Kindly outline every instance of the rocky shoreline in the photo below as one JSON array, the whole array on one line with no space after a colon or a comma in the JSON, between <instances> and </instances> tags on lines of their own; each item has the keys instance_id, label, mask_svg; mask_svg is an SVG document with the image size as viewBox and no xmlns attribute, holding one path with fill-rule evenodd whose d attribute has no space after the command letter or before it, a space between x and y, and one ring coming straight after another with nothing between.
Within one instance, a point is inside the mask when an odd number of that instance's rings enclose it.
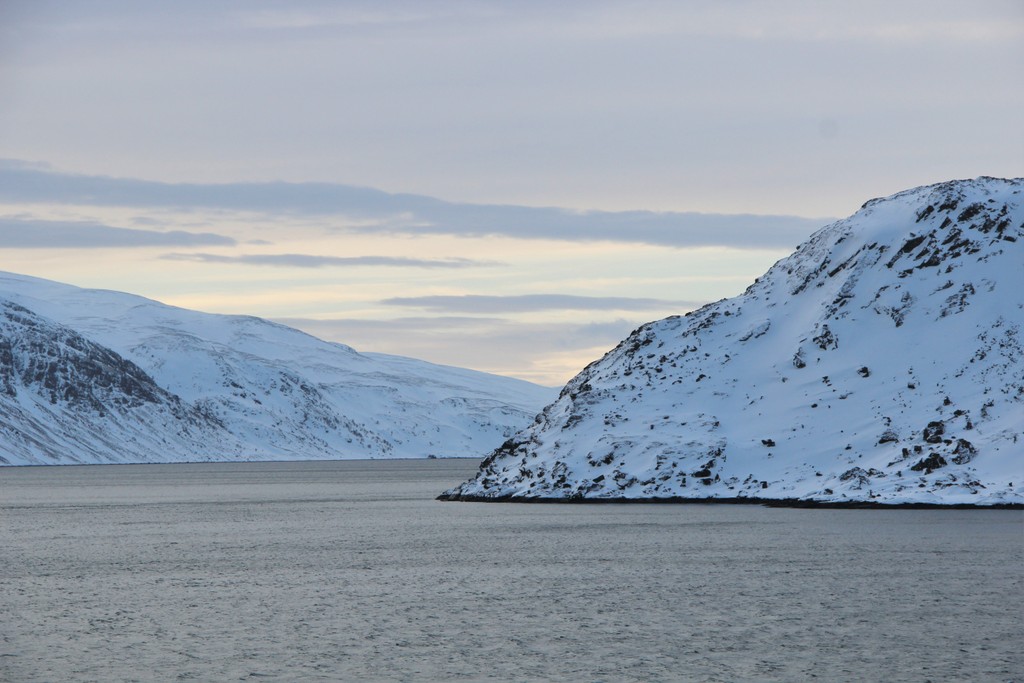
<instances>
[{"instance_id":1,"label":"rocky shoreline","mask_svg":"<svg viewBox=\"0 0 1024 683\"><path fill-rule=\"evenodd\" d=\"M499 496L495 497L444 493L435 500L447 502L519 503L530 504L643 504L744 505L758 505L766 507L789 508L874 509L921 509L1024 510L1024 503L967 504L963 503L947 504L918 502L886 503L860 500L842 501L824 501L790 498L718 497L657 497L621 498L549 497Z\"/></svg>"}]
</instances>

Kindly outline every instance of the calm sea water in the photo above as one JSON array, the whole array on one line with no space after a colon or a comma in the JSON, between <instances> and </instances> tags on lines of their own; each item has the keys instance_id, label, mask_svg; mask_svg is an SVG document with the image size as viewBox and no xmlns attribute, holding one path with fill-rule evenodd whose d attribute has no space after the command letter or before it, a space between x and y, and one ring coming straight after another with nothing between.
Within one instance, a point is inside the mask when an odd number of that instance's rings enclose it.
<instances>
[{"instance_id":1,"label":"calm sea water","mask_svg":"<svg viewBox=\"0 0 1024 683\"><path fill-rule=\"evenodd\" d=\"M850 510L788 510L749 506L637 505L558 506L434 502L434 495L472 474L476 462L427 460L25 468L0 468L0 681L337 681L377 680L782 681L1024 681L1024 513L1018 511Z\"/></svg>"}]
</instances>

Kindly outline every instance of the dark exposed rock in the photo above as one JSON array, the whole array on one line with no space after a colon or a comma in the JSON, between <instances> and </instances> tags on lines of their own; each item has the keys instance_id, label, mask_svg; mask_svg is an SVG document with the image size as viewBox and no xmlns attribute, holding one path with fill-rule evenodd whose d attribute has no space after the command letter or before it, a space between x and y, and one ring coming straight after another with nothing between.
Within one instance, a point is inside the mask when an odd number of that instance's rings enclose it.
<instances>
[{"instance_id":1,"label":"dark exposed rock","mask_svg":"<svg viewBox=\"0 0 1024 683\"><path fill-rule=\"evenodd\" d=\"M814 337L813 340L818 347L823 350L834 349L838 348L838 337L831 331L827 325L823 325L821 333Z\"/></svg>"},{"instance_id":2,"label":"dark exposed rock","mask_svg":"<svg viewBox=\"0 0 1024 683\"><path fill-rule=\"evenodd\" d=\"M925 471L926 474L930 473L934 470L945 466L949 463L940 455L934 452L910 467L911 471Z\"/></svg>"},{"instance_id":3,"label":"dark exposed rock","mask_svg":"<svg viewBox=\"0 0 1024 683\"><path fill-rule=\"evenodd\" d=\"M898 440L898 435L895 431L891 430L886 430L880 437L878 441L879 445L886 443L897 442ZM907 449L903 448L905 453Z\"/></svg>"},{"instance_id":4,"label":"dark exposed rock","mask_svg":"<svg viewBox=\"0 0 1024 683\"><path fill-rule=\"evenodd\" d=\"M970 220L986 209L983 203L973 203L965 208L957 217L958 222L962 223Z\"/></svg>"},{"instance_id":5,"label":"dark exposed rock","mask_svg":"<svg viewBox=\"0 0 1024 683\"><path fill-rule=\"evenodd\" d=\"M942 437L945 432L945 424L941 421L932 421L923 429L922 437L927 443L934 444L942 443Z\"/></svg>"},{"instance_id":6,"label":"dark exposed rock","mask_svg":"<svg viewBox=\"0 0 1024 683\"><path fill-rule=\"evenodd\" d=\"M840 481L849 482L852 488L859 489L870 482L869 475L870 473L859 467L855 467L846 471L840 475Z\"/></svg>"},{"instance_id":7,"label":"dark exposed rock","mask_svg":"<svg viewBox=\"0 0 1024 683\"><path fill-rule=\"evenodd\" d=\"M961 465L970 462L977 454L977 450L971 442L961 438L957 440L957 444L953 451L953 456L952 461L956 464Z\"/></svg>"}]
</instances>

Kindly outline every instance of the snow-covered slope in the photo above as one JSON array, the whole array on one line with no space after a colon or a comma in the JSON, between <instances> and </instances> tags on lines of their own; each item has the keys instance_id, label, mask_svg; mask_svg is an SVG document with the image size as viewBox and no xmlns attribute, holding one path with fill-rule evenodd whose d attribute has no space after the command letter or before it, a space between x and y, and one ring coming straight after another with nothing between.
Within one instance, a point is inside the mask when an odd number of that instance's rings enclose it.
<instances>
[{"instance_id":1,"label":"snow-covered slope","mask_svg":"<svg viewBox=\"0 0 1024 683\"><path fill-rule=\"evenodd\" d=\"M0 302L0 463L75 462L118 462L138 460L140 453L150 453L153 460L181 459L185 453L201 453L208 439L224 441L218 421L159 387L142 369L106 348L91 342L73 331L9 301ZM225 448L237 452L238 443Z\"/></svg>"},{"instance_id":2,"label":"snow-covered slope","mask_svg":"<svg viewBox=\"0 0 1024 683\"><path fill-rule=\"evenodd\" d=\"M854 216L823 228L739 296L644 326L572 380L532 425L490 454L474 479L443 494L442 498L756 498L850 501L994 504L1024 500L1024 180L982 178L918 188L865 204Z\"/></svg>"},{"instance_id":3,"label":"snow-covered slope","mask_svg":"<svg viewBox=\"0 0 1024 683\"><path fill-rule=\"evenodd\" d=\"M85 289L20 275L0 274L0 464L36 464L84 462L158 462L192 460L465 456L487 450L523 427L556 392L518 380L387 355L358 353L347 346L322 341L300 331L253 317L212 315L176 308L129 294Z\"/></svg>"}]
</instances>

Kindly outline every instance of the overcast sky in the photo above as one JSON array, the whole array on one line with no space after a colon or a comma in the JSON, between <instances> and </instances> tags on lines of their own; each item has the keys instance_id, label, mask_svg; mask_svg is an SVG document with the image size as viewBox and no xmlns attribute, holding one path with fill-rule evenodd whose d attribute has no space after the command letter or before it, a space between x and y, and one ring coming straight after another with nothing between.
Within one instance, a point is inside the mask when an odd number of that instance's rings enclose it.
<instances>
[{"instance_id":1,"label":"overcast sky","mask_svg":"<svg viewBox=\"0 0 1024 683\"><path fill-rule=\"evenodd\" d=\"M558 384L641 323L735 294L820 225L853 212L867 199L950 178L1024 175L1024 3L1014 0L825 3L739 0L651 2L474 2L187 0L2 0L0 15L0 269L90 286L134 292L181 306L279 319L362 350L396 353Z\"/></svg>"}]
</instances>

